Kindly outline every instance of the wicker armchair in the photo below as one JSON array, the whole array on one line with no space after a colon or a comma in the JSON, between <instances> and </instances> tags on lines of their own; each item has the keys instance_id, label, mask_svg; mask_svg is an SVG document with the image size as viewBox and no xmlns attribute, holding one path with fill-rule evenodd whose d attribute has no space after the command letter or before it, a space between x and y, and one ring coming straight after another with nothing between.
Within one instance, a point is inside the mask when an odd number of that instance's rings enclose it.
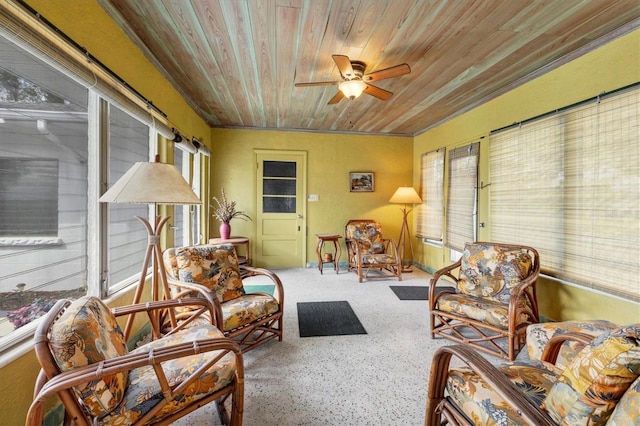
<instances>
[{"instance_id":1,"label":"wicker armchair","mask_svg":"<svg viewBox=\"0 0 640 426\"><path fill-rule=\"evenodd\" d=\"M238 343L244 353L263 343L276 338L281 342L283 335L284 291L279 276L266 269L239 265L236 251L234 245L200 245L166 249L163 256L171 298L199 297L208 300L214 308L214 322L225 335ZM250 277L263 277L275 287L274 295L260 292L247 293L242 281ZM179 313L176 320L180 321L181 317Z\"/></svg>"},{"instance_id":2,"label":"wicker armchair","mask_svg":"<svg viewBox=\"0 0 640 426\"><path fill-rule=\"evenodd\" d=\"M99 298L86 296L75 301L61 300L51 310L38 329L35 336L35 351L42 368L37 379L33 400L27 415L26 425L43 425L43 405L52 395L57 395L65 407L65 423L72 422L77 425L102 424L167 424L215 400L222 420L225 424L242 425L244 389L244 375L243 358L239 347L209 322L169 330L161 336L153 329L151 342L129 351L116 317L126 315L146 313L150 321L158 313L180 306L192 306L191 316L199 316L212 309L204 299L154 302L110 309ZM231 414L226 413L225 402L230 398Z\"/></svg>"},{"instance_id":3,"label":"wicker armchair","mask_svg":"<svg viewBox=\"0 0 640 426\"><path fill-rule=\"evenodd\" d=\"M637 424L640 399L640 323L615 328L596 336L580 332L553 335L546 344L540 359L526 359L497 366L472 349L463 345L454 345L438 349L432 361L428 389L425 425L434 426L446 423L450 425L586 425L626 425ZM577 352L561 361L563 348L567 348L567 342L573 342ZM464 367L451 366L453 357L462 362Z\"/></svg>"},{"instance_id":4,"label":"wicker armchair","mask_svg":"<svg viewBox=\"0 0 640 426\"><path fill-rule=\"evenodd\" d=\"M397 246L393 239L383 237L380 224L373 220L365 219L349 220L345 227L345 241L348 259L348 270L357 272L359 283L366 279L397 277L400 282L402 278L402 261L399 256ZM377 274L369 275L371 271L377 272Z\"/></svg>"},{"instance_id":5,"label":"wicker armchair","mask_svg":"<svg viewBox=\"0 0 640 426\"><path fill-rule=\"evenodd\" d=\"M466 245L461 258L454 264L437 271L431 280L429 299L432 337L439 336L461 343L502 358L513 360L524 344L526 327L530 324L539 323L539 318L536 285L540 267L538 252L530 247L507 244L477 242ZM455 284L454 290L446 290L436 293L436 285L440 279L446 277ZM508 346L507 350L501 346L505 338ZM453 275L455 270L459 270L457 276Z\"/></svg>"}]
</instances>

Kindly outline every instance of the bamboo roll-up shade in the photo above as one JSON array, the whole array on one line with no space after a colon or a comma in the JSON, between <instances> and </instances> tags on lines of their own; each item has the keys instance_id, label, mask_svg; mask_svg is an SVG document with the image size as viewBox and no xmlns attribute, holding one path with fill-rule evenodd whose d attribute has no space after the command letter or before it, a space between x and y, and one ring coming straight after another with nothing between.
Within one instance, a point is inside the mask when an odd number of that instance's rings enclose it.
<instances>
[{"instance_id":1,"label":"bamboo roll-up shade","mask_svg":"<svg viewBox=\"0 0 640 426\"><path fill-rule=\"evenodd\" d=\"M41 59L54 68L64 73L85 87L94 91L130 114L140 121L157 130L161 135L169 140L173 140L173 131L169 126L165 117L148 105L129 88L96 63L91 61L87 54L71 44L60 35L41 22L30 12L22 6L11 0L0 2L0 34L32 54Z\"/></svg>"},{"instance_id":2,"label":"bamboo roll-up shade","mask_svg":"<svg viewBox=\"0 0 640 426\"><path fill-rule=\"evenodd\" d=\"M490 136L490 223L491 239L534 246L540 253L542 272L560 279L640 301L640 131L640 90L636 88L571 108L550 116Z\"/></svg>"},{"instance_id":3,"label":"bamboo roll-up shade","mask_svg":"<svg viewBox=\"0 0 640 426\"><path fill-rule=\"evenodd\" d=\"M475 143L455 149L449 152L449 175L446 220L446 246L457 251L462 251L466 243L475 242L476 219L478 162L479 152L479 143Z\"/></svg>"},{"instance_id":4,"label":"bamboo roll-up shade","mask_svg":"<svg viewBox=\"0 0 640 426\"><path fill-rule=\"evenodd\" d=\"M417 206L417 236L421 238L425 238L432 241L438 242L442 241L443 231L444 207L444 169L445 149L441 148L421 155L421 169L420 174L421 184L419 194L423 201L421 205Z\"/></svg>"}]
</instances>

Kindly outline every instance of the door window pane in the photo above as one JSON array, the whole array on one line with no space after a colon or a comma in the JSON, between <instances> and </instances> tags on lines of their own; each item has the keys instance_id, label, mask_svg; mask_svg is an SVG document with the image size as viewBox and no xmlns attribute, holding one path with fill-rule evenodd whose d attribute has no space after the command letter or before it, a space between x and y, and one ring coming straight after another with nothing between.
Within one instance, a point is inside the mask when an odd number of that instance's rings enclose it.
<instances>
[{"instance_id":1,"label":"door window pane","mask_svg":"<svg viewBox=\"0 0 640 426\"><path fill-rule=\"evenodd\" d=\"M296 213L296 175L297 171L295 162L278 161L265 161L263 165L263 186L262 190L263 196L263 213Z\"/></svg>"},{"instance_id":2,"label":"door window pane","mask_svg":"<svg viewBox=\"0 0 640 426\"><path fill-rule=\"evenodd\" d=\"M296 162L269 161L265 161L264 164L264 173L263 171L265 177L281 177L296 178Z\"/></svg>"},{"instance_id":3,"label":"door window pane","mask_svg":"<svg viewBox=\"0 0 640 426\"><path fill-rule=\"evenodd\" d=\"M263 211L266 213L296 213L296 201L295 197L263 197Z\"/></svg>"},{"instance_id":4,"label":"door window pane","mask_svg":"<svg viewBox=\"0 0 640 426\"><path fill-rule=\"evenodd\" d=\"M263 194L268 195L296 195L296 180L285 180L263 179Z\"/></svg>"}]
</instances>

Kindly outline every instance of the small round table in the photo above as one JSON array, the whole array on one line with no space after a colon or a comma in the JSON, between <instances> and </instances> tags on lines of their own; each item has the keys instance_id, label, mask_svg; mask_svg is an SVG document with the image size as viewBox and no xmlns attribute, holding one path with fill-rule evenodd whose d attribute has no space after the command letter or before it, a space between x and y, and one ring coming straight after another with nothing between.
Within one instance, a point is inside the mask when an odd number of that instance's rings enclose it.
<instances>
[{"instance_id":1,"label":"small round table","mask_svg":"<svg viewBox=\"0 0 640 426\"><path fill-rule=\"evenodd\" d=\"M245 237L239 237L233 236L228 239L218 238L213 238L209 239L209 244L231 244L236 247L236 251L238 258L238 265L244 265L251 266L251 258L250 243L249 238ZM244 245L244 257L237 253L237 248Z\"/></svg>"},{"instance_id":2,"label":"small round table","mask_svg":"<svg viewBox=\"0 0 640 426\"><path fill-rule=\"evenodd\" d=\"M316 234L318 241L317 249L318 261L318 267L321 274L323 274L323 265L326 263L332 263L337 274L339 271L339 261L341 254L341 248L339 243L340 235L334 234ZM334 254L327 252L323 252L325 242L333 242L334 246Z\"/></svg>"}]
</instances>

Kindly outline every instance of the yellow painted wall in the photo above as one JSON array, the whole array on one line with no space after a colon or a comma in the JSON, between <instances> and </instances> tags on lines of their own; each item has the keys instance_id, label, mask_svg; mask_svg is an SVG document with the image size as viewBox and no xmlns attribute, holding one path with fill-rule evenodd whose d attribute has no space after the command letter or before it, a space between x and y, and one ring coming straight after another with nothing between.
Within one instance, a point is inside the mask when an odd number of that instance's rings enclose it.
<instances>
[{"instance_id":1,"label":"yellow painted wall","mask_svg":"<svg viewBox=\"0 0 640 426\"><path fill-rule=\"evenodd\" d=\"M419 163L421 154L444 146L451 148L480 140L481 146L479 172L481 181L488 182L488 136L491 131L594 96L605 91L610 91L640 81L640 30L636 30L593 51L487 103L414 138L414 183L417 188L419 181ZM640 305L635 303L547 280L541 280L539 288L540 311L543 316L555 320L598 318L607 319L620 324L640 321ZM449 263L447 250L419 244L416 258L430 270L435 270ZM479 222L489 223L488 206L489 188L479 191ZM490 228L480 228L478 240L488 240Z\"/></svg>"},{"instance_id":2,"label":"yellow painted wall","mask_svg":"<svg viewBox=\"0 0 640 426\"><path fill-rule=\"evenodd\" d=\"M219 197L223 187L228 199L236 201L239 209L248 213L252 218L256 218L256 178L255 149L307 151L307 193L319 195L319 202L307 202L307 262L317 262L315 233L335 233L344 236L344 226L349 219L364 218L376 219L382 224L385 234L397 239L402 221L402 215L397 205L388 204L388 200L399 186L409 186L412 179L412 138L318 133L223 129L212 129L211 136L212 143L211 194ZM370 193L351 193L349 186L349 175L351 171L374 171L375 191ZM232 234L247 236L256 241L256 223L239 220L232 220ZM219 223L214 217L210 219L210 237L218 237ZM344 250L344 238L341 242Z\"/></svg>"}]
</instances>

